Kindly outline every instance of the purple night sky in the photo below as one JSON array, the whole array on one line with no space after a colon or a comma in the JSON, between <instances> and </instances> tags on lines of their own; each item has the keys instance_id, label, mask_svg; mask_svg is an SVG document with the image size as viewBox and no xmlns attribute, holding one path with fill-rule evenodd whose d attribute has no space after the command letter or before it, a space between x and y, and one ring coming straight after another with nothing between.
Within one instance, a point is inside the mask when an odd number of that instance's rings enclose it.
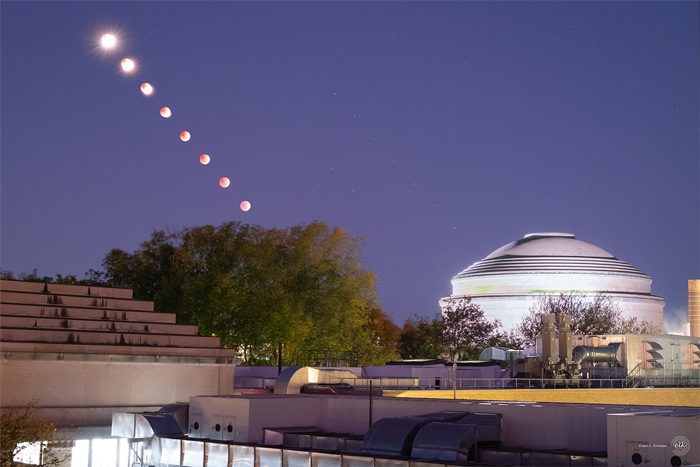
<instances>
[{"instance_id":1,"label":"purple night sky","mask_svg":"<svg viewBox=\"0 0 700 467\"><path fill-rule=\"evenodd\" d=\"M653 278L652 293L666 298L666 315L687 311L687 279L700 278L699 49L699 2L23 2L1 1L1 266L17 274L37 268L40 275L74 274L80 277L90 268L98 269L110 248L132 251L155 230L237 221L277 228L319 220L363 238L364 265L378 276L377 289L385 310L400 326L410 313L431 316L439 311L438 299L451 293L450 278L499 247L532 232L570 232L641 269ZM116 30L121 40L119 50L107 55L97 47L101 34ZM122 75L118 61L127 56L137 59L137 73ZM144 80L155 85L155 95L145 98L138 89ZM157 115L163 105L174 110L169 121ZM190 130L193 139L185 144L177 138L181 130ZM217 186L222 175L232 179L228 190ZM206 167L197 162L201 152L213 157ZM253 208L245 214L237 206L248 199Z\"/></svg>"}]
</instances>

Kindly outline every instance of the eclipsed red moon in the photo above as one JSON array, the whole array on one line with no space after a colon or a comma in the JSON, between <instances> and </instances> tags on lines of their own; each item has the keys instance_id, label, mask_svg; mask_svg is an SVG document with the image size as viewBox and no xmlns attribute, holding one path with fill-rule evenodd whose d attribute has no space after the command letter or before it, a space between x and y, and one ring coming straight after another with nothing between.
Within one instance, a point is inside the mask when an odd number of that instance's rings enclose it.
<instances>
[{"instance_id":1,"label":"eclipsed red moon","mask_svg":"<svg viewBox=\"0 0 700 467\"><path fill-rule=\"evenodd\" d=\"M206 165L209 164L210 160L210 156L207 154L202 154L199 159L199 160L202 165Z\"/></svg>"},{"instance_id":2,"label":"eclipsed red moon","mask_svg":"<svg viewBox=\"0 0 700 467\"><path fill-rule=\"evenodd\" d=\"M154 90L153 86L149 83L145 82L140 87L141 92L145 95L148 96L152 94Z\"/></svg>"},{"instance_id":3,"label":"eclipsed red moon","mask_svg":"<svg viewBox=\"0 0 700 467\"><path fill-rule=\"evenodd\" d=\"M128 58L125 58L121 60L121 66L123 71L127 73L133 71L135 67L135 63L132 59Z\"/></svg>"},{"instance_id":4,"label":"eclipsed red moon","mask_svg":"<svg viewBox=\"0 0 700 467\"><path fill-rule=\"evenodd\" d=\"M222 177L219 181L219 185L223 188L225 188L229 187L230 183L230 180L226 177Z\"/></svg>"},{"instance_id":5,"label":"eclipsed red moon","mask_svg":"<svg viewBox=\"0 0 700 467\"><path fill-rule=\"evenodd\" d=\"M162 107L160 110L160 115L164 118L170 118L172 114L170 108L166 107Z\"/></svg>"},{"instance_id":6,"label":"eclipsed red moon","mask_svg":"<svg viewBox=\"0 0 700 467\"><path fill-rule=\"evenodd\" d=\"M187 131L183 131L180 133L180 137L181 141L186 142L190 140L191 136L189 132Z\"/></svg>"},{"instance_id":7,"label":"eclipsed red moon","mask_svg":"<svg viewBox=\"0 0 700 467\"><path fill-rule=\"evenodd\" d=\"M240 209L245 212L249 211L251 207L251 205L249 201L242 201L240 205Z\"/></svg>"}]
</instances>

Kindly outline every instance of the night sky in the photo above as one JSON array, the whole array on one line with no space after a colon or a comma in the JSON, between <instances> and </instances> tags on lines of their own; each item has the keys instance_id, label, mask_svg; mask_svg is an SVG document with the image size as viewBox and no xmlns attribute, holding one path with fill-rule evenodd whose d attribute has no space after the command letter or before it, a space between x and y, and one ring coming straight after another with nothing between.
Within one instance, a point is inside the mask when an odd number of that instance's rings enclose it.
<instances>
[{"instance_id":1,"label":"night sky","mask_svg":"<svg viewBox=\"0 0 700 467\"><path fill-rule=\"evenodd\" d=\"M687 279L700 278L700 210L698 2L34 2L1 1L1 267L16 274L37 269L39 275L74 274L80 277L90 268L98 269L110 248L132 251L155 230L235 221L279 228L319 220L362 238L365 267L375 272L382 306L400 326L410 314L431 316L439 312L438 299L451 293L450 278L499 247L532 232L570 232L644 271L653 278L652 293L666 298L666 315L687 313ZM118 50L108 54L98 47L101 34L115 31L120 40ZM118 65L125 56L137 60L137 72L125 76ZM138 88L143 81L153 84L156 93L145 98ZM162 105L173 109L168 121L157 114ZM197 162L203 152L213 159L206 167ZM177 135L189 130L193 139L183 144ZM226 190L217 185L223 175L232 181ZM244 199L253 205L248 213L238 209Z\"/></svg>"}]
</instances>

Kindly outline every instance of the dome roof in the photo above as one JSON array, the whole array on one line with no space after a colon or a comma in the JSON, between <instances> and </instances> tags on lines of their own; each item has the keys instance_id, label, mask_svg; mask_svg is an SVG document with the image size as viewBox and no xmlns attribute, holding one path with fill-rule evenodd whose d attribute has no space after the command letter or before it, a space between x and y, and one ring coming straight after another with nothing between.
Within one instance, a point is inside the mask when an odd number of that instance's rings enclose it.
<instances>
[{"instance_id":1,"label":"dome roof","mask_svg":"<svg viewBox=\"0 0 700 467\"><path fill-rule=\"evenodd\" d=\"M573 234L563 233L534 233L523 236L524 238L508 244L498 249L484 259L492 259L507 256L557 256L607 258L616 259L612 254L592 244L576 239Z\"/></svg>"},{"instance_id":2,"label":"dome roof","mask_svg":"<svg viewBox=\"0 0 700 467\"><path fill-rule=\"evenodd\" d=\"M622 274L648 278L643 272L625 262L618 259L608 252L596 246L581 240L576 239L573 234L563 233L537 233L526 235L523 239L510 243L496 250L481 261L477 262L457 275L454 279L494 274L529 273L587 273Z\"/></svg>"}]
</instances>

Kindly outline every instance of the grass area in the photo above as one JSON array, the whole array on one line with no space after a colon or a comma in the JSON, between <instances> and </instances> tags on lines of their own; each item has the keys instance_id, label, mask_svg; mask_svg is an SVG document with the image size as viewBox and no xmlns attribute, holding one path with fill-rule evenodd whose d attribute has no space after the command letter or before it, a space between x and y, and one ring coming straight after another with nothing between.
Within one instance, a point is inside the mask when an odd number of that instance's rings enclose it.
<instances>
[{"instance_id":1,"label":"grass area","mask_svg":"<svg viewBox=\"0 0 700 467\"><path fill-rule=\"evenodd\" d=\"M658 405L663 406L700 407L700 388L629 388L627 389L504 389L482 390L456 390L456 398L466 400L513 401L605 404L651 406ZM453 399L453 390L410 390L406 391L390 390L384 390L384 396L395 397Z\"/></svg>"}]
</instances>

